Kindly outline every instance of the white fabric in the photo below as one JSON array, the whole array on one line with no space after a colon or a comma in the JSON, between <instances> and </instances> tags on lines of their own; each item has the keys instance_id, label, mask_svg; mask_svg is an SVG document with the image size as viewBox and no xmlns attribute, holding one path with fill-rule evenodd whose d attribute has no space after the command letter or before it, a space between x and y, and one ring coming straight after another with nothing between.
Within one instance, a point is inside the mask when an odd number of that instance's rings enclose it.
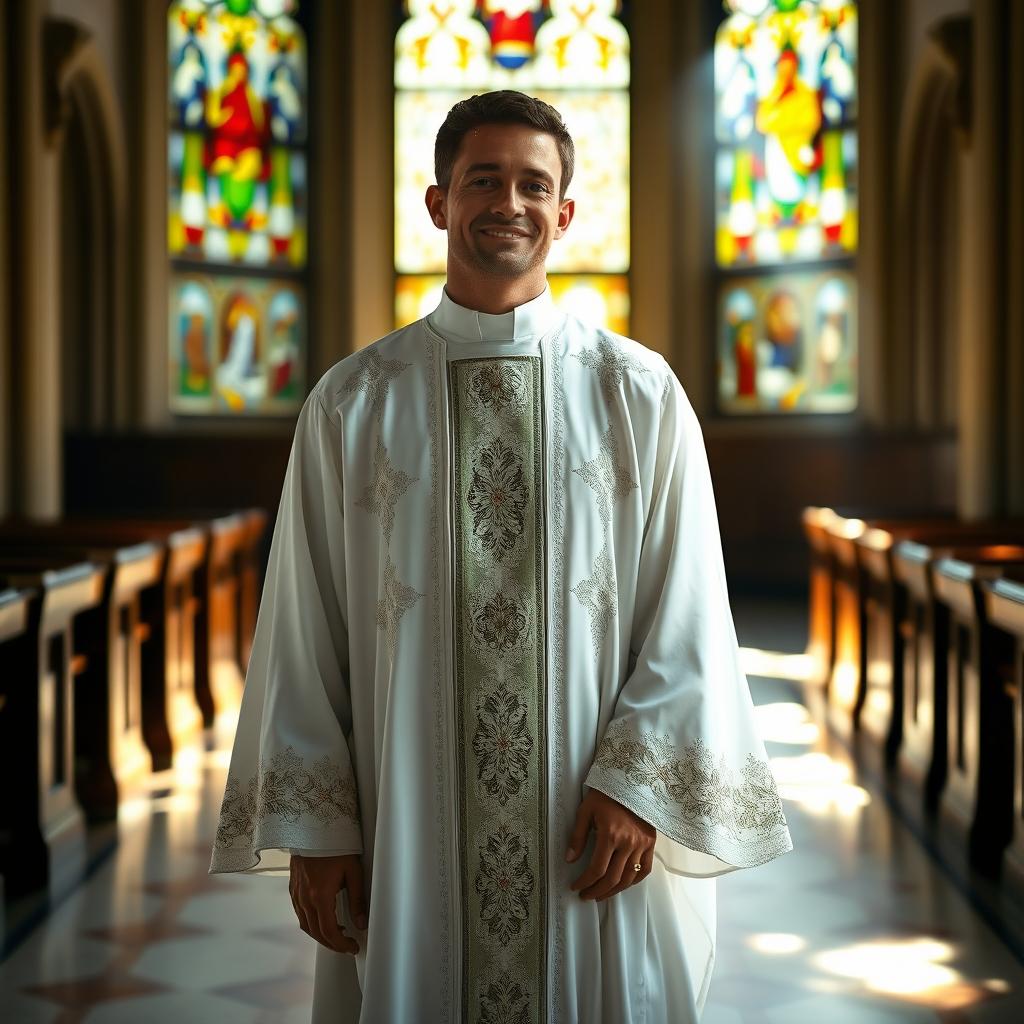
<instances>
[{"instance_id":1,"label":"white fabric","mask_svg":"<svg viewBox=\"0 0 1024 1024\"><path fill-rule=\"evenodd\" d=\"M486 315L456 305L445 292L433 314L339 361L321 377L300 412L281 497L211 871L287 872L288 852L361 852L369 902L369 929L356 929L339 894L339 919L362 947L354 959L317 946L314 1022L462 1021L456 777L450 759L453 726L447 360L485 355L541 354L544 380L547 683L551 704L547 790L548 1021L696 1021L706 996L715 957L715 874L759 864L791 849L790 837L754 720L730 611L713 494L700 427L681 385L663 358L635 341L588 326L557 311L548 291L508 314ZM578 807L589 786L612 796L659 829L651 876L604 902L584 901L568 888L590 860L595 834L573 865L563 859ZM577 586L591 576L597 589Z\"/></svg>"}]
</instances>

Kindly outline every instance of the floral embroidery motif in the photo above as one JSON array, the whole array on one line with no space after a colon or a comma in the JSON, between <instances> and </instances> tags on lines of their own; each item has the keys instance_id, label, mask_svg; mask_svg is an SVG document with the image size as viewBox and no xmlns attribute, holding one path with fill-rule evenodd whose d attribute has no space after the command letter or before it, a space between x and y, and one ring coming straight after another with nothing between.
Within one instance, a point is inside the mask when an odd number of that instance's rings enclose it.
<instances>
[{"instance_id":1,"label":"floral embroidery motif","mask_svg":"<svg viewBox=\"0 0 1024 1024\"><path fill-rule=\"evenodd\" d=\"M527 616L520 601L516 600L515 595L499 589L485 605L473 614L474 631L477 638L491 649L502 652L519 646L524 638L527 627Z\"/></svg>"},{"instance_id":2,"label":"floral embroidery motif","mask_svg":"<svg viewBox=\"0 0 1024 1024\"><path fill-rule=\"evenodd\" d=\"M601 644L611 622L616 617L617 593L614 572L607 541L596 559L590 576L572 586L571 591L590 612L592 644L596 656L600 654Z\"/></svg>"},{"instance_id":3,"label":"floral embroidery motif","mask_svg":"<svg viewBox=\"0 0 1024 1024\"><path fill-rule=\"evenodd\" d=\"M290 745L275 753L269 762L261 759L256 773L243 783L235 777L228 777L215 840L215 847L226 848L241 843L253 848L256 833L268 817L277 816L293 826L308 816L312 825L319 829L342 819L359 826L357 795L353 777L326 755L308 764Z\"/></svg>"},{"instance_id":4,"label":"floral embroidery motif","mask_svg":"<svg viewBox=\"0 0 1024 1024\"><path fill-rule=\"evenodd\" d=\"M597 373L600 386L606 402L611 403L627 371L649 372L647 367L602 333L599 338L596 349L584 349L574 355L582 365L594 369Z\"/></svg>"},{"instance_id":5,"label":"floral embroidery motif","mask_svg":"<svg viewBox=\"0 0 1024 1024\"><path fill-rule=\"evenodd\" d=\"M393 529L397 502L413 482L417 482L418 478L410 476L396 466L391 460L381 438L378 435L375 449L372 483L364 488L363 496L354 503L379 518L385 542L389 543Z\"/></svg>"},{"instance_id":6,"label":"floral embroidery motif","mask_svg":"<svg viewBox=\"0 0 1024 1024\"><path fill-rule=\"evenodd\" d=\"M496 436L482 448L472 468L472 481L466 498L472 517L474 535L480 539L485 551L501 562L522 534L525 526L524 512L531 497L524 481L522 457L514 448Z\"/></svg>"},{"instance_id":7,"label":"floral embroidery motif","mask_svg":"<svg viewBox=\"0 0 1024 1024\"><path fill-rule=\"evenodd\" d=\"M506 971L496 981L488 985L486 991L481 994L479 1024L529 1024L529 993L524 990L522 986L512 980Z\"/></svg>"},{"instance_id":8,"label":"floral embroidery motif","mask_svg":"<svg viewBox=\"0 0 1024 1024\"><path fill-rule=\"evenodd\" d=\"M520 696L502 682L496 691L479 702L477 714L477 728L473 738L473 749L478 759L477 777L489 794L496 797L503 807L510 797L518 792L528 776L529 765L528 758L533 746L526 722L527 705Z\"/></svg>"},{"instance_id":9,"label":"floral embroidery motif","mask_svg":"<svg viewBox=\"0 0 1024 1024\"><path fill-rule=\"evenodd\" d=\"M346 381L342 389L343 393L348 394L358 391L364 392L370 400L373 415L379 422L383 409L383 405L390 387L390 382L412 364L396 359L383 359L376 346L370 346L357 360L356 369Z\"/></svg>"},{"instance_id":10,"label":"floral embroidery motif","mask_svg":"<svg viewBox=\"0 0 1024 1024\"><path fill-rule=\"evenodd\" d=\"M474 887L481 898L481 916L503 947L507 947L513 936L519 933L529 914L529 898L534 888L534 878L529 866L526 847L521 837L502 824L497 832L487 837L486 846L479 851L479 866Z\"/></svg>"},{"instance_id":11,"label":"floral embroidery motif","mask_svg":"<svg viewBox=\"0 0 1024 1024\"><path fill-rule=\"evenodd\" d=\"M388 552L386 556L386 560L381 589L382 596L378 599L376 620L378 628L384 632L388 649L393 656L397 640L397 630L399 622L406 611L414 605L424 595L399 580L397 576L397 569Z\"/></svg>"},{"instance_id":12,"label":"floral embroidery motif","mask_svg":"<svg viewBox=\"0 0 1024 1024\"><path fill-rule=\"evenodd\" d=\"M600 500L599 507L603 518L607 521L613 504L638 486L625 467L619 462L619 449L610 424L601 437L599 454L590 460L573 470L594 490Z\"/></svg>"},{"instance_id":13,"label":"floral embroidery motif","mask_svg":"<svg viewBox=\"0 0 1024 1024\"><path fill-rule=\"evenodd\" d=\"M473 373L469 383L471 393L484 408L497 412L513 407L521 407L525 393L525 381L523 375L507 362L495 360L495 365L482 366Z\"/></svg>"},{"instance_id":14,"label":"floral embroidery motif","mask_svg":"<svg viewBox=\"0 0 1024 1024\"><path fill-rule=\"evenodd\" d=\"M622 772L630 788L650 794L670 813L705 832L715 829L736 840L761 841L787 829L787 825L774 777L767 763L749 754L737 778L722 756L717 760L700 737L680 752L668 737L644 730L635 736L624 720L612 720L596 753L594 764L604 769Z\"/></svg>"}]
</instances>

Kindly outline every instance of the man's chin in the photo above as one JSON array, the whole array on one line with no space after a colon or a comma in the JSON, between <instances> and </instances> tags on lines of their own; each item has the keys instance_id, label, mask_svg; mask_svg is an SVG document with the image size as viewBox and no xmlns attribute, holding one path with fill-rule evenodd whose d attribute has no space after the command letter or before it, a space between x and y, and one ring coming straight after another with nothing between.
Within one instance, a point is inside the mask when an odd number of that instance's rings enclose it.
<instances>
[{"instance_id":1,"label":"man's chin","mask_svg":"<svg viewBox=\"0 0 1024 1024\"><path fill-rule=\"evenodd\" d=\"M539 263L543 263L543 257L538 258L538 254L532 253L527 256L523 254L511 252L503 253L488 253L484 254L477 252L473 261L479 270L490 275L500 277L519 277L526 274L536 267Z\"/></svg>"}]
</instances>

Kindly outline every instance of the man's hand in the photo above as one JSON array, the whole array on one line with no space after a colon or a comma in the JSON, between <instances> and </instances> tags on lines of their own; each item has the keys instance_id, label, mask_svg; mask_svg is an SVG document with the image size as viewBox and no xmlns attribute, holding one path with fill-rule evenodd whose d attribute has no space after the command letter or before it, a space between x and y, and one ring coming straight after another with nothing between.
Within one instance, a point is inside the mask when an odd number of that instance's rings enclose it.
<instances>
[{"instance_id":1,"label":"man's hand","mask_svg":"<svg viewBox=\"0 0 1024 1024\"><path fill-rule=\"evenodd\" d=\"M588 867L571 886L572 891L580 891L581 898L606 899L648 876L651 871L657 829L605 793L592 788L583 799L578 810L566 860L573 861L584 848L591 822L596 831L596 845ZM642 864L639 872L634 869L635 863Z\"/></svg>"},{"instance_id":2,"label":"man's hand","mask_svg":"<svg viewBox=\"0 0 1024 1024\"><path fill-rule=\"evenodd\" d=\"M293 854L290 861L289 892L301 929L323 945L337 952L355 954L359 949L357 942L348 936L337 920L336 905L337 894L342 888L346 889L350 915L358 928L365 929L367 924L361 856L357 854L323 857L305 857Z\"/></svg>"}]
</instances>

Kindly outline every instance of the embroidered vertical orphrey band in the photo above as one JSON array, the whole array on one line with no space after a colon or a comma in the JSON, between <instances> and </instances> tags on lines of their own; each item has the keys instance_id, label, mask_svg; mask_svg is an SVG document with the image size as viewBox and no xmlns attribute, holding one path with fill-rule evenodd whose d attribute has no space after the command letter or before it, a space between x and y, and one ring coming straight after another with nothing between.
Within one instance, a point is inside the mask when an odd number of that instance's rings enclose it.
<instances>
[{"instance_id":1,"label":"embroidered vertical orphrey band","mask_svg":"<svg viewBox=\"0 0 1024 1024\"><path fill-rule=\"evenodd\" d=\"M541 356L510 356L452 360L448 367L453 456L454 614L453 630L462 902L462 1020L540 1022L547 1020L547 713L545 574L543 379Z\"/></svg>"}]
</instances>

